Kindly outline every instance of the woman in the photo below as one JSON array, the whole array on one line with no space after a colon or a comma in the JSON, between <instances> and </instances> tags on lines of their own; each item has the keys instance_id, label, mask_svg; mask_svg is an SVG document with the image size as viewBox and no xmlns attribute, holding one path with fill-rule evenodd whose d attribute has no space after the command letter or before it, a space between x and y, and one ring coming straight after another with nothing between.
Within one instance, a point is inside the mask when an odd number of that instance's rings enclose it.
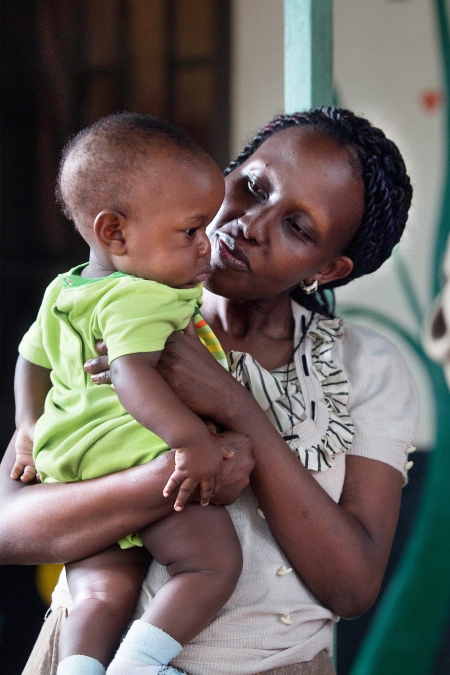
<instances>
[{"instance_id":1,"label":"woman","mask_svg":"<svg viewBox=\"0 0 450 675\"><path fill-rule=\"evenodd\" d=\"M234 596L207 629L173 661L192 675L254 675L261 672L288 675L334 672L330 660L333 621L339 617L356 617L370 607L379 592L397 522L408 449L414 436L417 414L417 395L404 362L394 347L374 332L333 319L325 291L378 268L389 256L405 226L412 190L398 149L366 121L338 108L326 108L275 119L254 138L228 170L225 202L211 226L212 255L211 270L202 312L229 354L234 375L245 387L216 365L195 337L175 334L166 347L163 373L182 400L193 410L250 439L255 463L250 479L251 484L229 508L244 552L244 569ZM156 462L81 484L21 486L7 478L14 459L10 448L3 463L0 547L3 562L28 563L72 560L90 555L169 512L173 505L160 495L174 464L170 453ZM227 436L236 447L218 501L230 503L244 486L251 463L242 435ZM168 577L154 562L142 590L141 606ZM47 631L55 630L64 613L64 589L58 593ZM92 372L106 368L102 362L88 366ZM42 672L34 658L32 673Z\"/></svg>"}]
</instances>

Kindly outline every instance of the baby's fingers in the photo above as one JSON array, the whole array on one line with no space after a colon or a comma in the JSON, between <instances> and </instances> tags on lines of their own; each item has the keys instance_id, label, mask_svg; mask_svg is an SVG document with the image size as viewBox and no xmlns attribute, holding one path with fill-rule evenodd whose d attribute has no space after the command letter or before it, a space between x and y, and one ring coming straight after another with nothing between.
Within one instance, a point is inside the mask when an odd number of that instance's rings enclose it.
<instances>
[{"instance_id":1,"label":"baby's fingers","mask_svg":"<svg viewBox=\"0 0 450 675\"><path fill-rule=\"evenodd\" d=\"M180 486L174 508L177 511L182 511L187 501L191 495L194 491L197 485L196 481L188 478L183 481Z\"/></svg>"},{"instance_id":2,"label":"baby's fingers","mask_svg":"<svg viewBox=\"0 0 450 675\"><path fill-rule=\"evenodd\" d=\"M35 466L29 465L27 465L24 470L23 474L21 477L21 481L25 483L29 483L33 482L36 478L37 472Z\"/></svg>"},{"instance_id":3,"label":"baby's fingers","mask_svg":"<svg viewBox=\"0 0 450 675\"><path fill-rule=\"evenodd\" d=\"M36 477L36 469L34 465L26 465L19 461L16 461L10 474L10 477L15 480L20 478L22 482L27 483L33 482Z\"/></svg>"},{"instance_id":4,"label":"baby's fingers","mask_svg":"<svg viewBox=\"0 0 450 675\"><path fill-rule=\"evenodd\" d=\"M16 480L21 477L24 471L24 465L21 463L16 461L11 471L10 476L13 480Z\"/></svg>"},{"instance_id":5,"label":"baby's fingers","mask_svg":"<svg viewBox=\"0 0 450 675\"><path fill-rule=\"evenodd\" d=\"M163 491L163 495L166 497L170 496L175 489L183 482L183 475L179 472L175 470L170 477Z\"/></svg>"}]
</instances>

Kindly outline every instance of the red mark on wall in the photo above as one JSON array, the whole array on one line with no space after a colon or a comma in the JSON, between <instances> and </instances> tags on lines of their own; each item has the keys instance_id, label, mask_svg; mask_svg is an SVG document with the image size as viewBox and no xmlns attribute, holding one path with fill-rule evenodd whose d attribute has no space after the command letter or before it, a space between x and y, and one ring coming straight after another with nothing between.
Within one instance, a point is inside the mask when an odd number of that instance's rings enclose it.
<instances>
[{"instance_id":1,"label":"red mark on wall","mask_svg":"<svg viewBox=\"0 0 450 675\"><path fill-rule=\"evenodd\" d=\"M420 100L421 106L426 112L433 113L440 109L444 101L444 93L441 89L433 88L423 90L420 94Z\"/></svg>"}]
</instances>

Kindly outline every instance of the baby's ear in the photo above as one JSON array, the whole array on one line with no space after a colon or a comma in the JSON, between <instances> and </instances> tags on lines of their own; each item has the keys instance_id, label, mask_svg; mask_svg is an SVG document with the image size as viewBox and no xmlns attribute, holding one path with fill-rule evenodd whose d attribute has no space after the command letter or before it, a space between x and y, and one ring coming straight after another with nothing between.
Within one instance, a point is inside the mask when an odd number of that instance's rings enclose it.
<instances>
[{"instance_id":1,"label":"baby's ear","mask_svg":"<svg viewBox=\"0 0 450 675\"><path fill-rule=\"evenodd\" d=\"M126 243L124 233L126 219L123 215L117 212L109 211L102 211L95 218L93 229L94 235L99 245L104 249L110 253L117 256L123 256L126 252Z\"/></svg>"}]
</instances>

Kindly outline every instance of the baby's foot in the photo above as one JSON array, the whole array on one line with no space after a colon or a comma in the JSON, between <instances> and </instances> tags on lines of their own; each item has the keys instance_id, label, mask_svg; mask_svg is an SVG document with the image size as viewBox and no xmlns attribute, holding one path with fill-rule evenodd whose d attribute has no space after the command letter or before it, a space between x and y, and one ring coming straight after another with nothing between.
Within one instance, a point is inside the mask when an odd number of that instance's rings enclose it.
<instances>
[{"instance_id":1,"label":"baby's foot","mask_svg":"<svg viewBox=\"0 0 450 675\"><path fill-rule=\"evenodd\" d=\"M105 669L100 662L93 658L82 655L71 655L61 660L57 669L56 675L105 675Z\"/></svg>"},{"instance_id":2,"label":"baby's foot","mask_svg":"<svg viewBox=\"0 0 450 675\"><path fill-rule=\"evenodd\" d=\"M116 657L107 670L106 675L183 675L182 672L170 666L152 665L126 659L119 659Z\"/></svg>"},{"instance_id":3,"label":"baby's foot","mask_svg":"<svg viewBox=\"0 0 450 675\"><path fill-rule=\"evenodd\" d=\"M121 644L107 671L107 675L182 675L170 666L162 665L169 663L181 652L182 647L176 640L162 630L142 620L135 620Z\"/></svg>"}]
</instances>

